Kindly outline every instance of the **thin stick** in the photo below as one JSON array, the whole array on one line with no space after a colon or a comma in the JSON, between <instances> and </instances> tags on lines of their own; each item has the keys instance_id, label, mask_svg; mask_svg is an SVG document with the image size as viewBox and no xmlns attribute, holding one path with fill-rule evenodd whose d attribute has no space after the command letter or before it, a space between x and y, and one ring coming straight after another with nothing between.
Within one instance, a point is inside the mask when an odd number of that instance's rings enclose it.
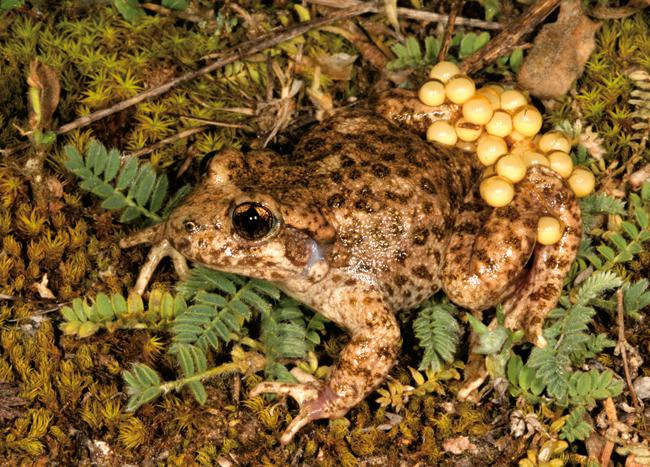
<instances>
[{"instance_id":1,"label":"thin stick","mask_svg":"<svg viewBox=\"0 0 650 467\"><path fill-rule=\"evenodd\" d=\"M267 34L227 49L220 54L222 57L214 62L199 69L188 73L109 107L79 118L56 129L56 134L64 134L70 131L87 126L97 121L133 106L143 101L163 94L179 85L216 70L224 66L260 52L301 35L311 30L340 20L349 18L373 11L374 4L363 4L335 12L327 16L315 19L311 21L295 25L287 29L275 30ZM30 143L25 143L8 149L0 150L0 154L7 156L26 148L30 147Z\"/></svg>"},{"instance_id":2,"label":"thin stick","mask_svg":"<svg viewBox=\"0 0 650 467\"><path fill-rule=\"evenodd\" d=\"M627 355L627 343L625 335L624 318L624 313L623 294L622 289L617 289L617 310L618 332L618 346L620 350L624 368L625 378L632 398L633 404L637 412L640 413L640 405L631 379Z\"/></svg>"},{"instance_id":3,"label":"thin stick","mask_svg":"<svg viewBox=\"0 0 650 467\"><path fill-rule=\"evenodd\" d=\"M527 10L515 21L506 28L495 37L484 47L470 56L460 64L460 68L463 73L469 74L481 69L487 64L495 60L501 56L509 52L518 45L524 35L534 28L538 24L542 21L559 5L560 0L539 0Z\"/></svg>"},{"instance_id":4,"label":"thin stick","mask_svg":"<svg viewBox=\"0 0 650 467\"><path fill-rule=\"evenodd\" d=\"M447 23L449 19L447 15L421 10L399 7L397 9L398 17L402 17L424 22L443 23ZM460 17L456 17L456 24L460 26L465 26L489 30L498 30L504 28L499 22L484 21L475 19ZM364 4L364 1L354 0L305 0L310 3L338 9L343 8L347 8ZM371 12L376 13L381 13L384 9L378 5L373 5Z\"/></svg>"},{"instance_id":5,"label":"thin stick","mask_svg":"<svg viewBox=\"0 0 650 467\"><path fill-rule=\"evenodd\" d=\"M452 37L457 16L461 4L461 0L453 0L448 20L445 29L445 33L441 48L438 55L437 60L439 62L445 60L450 44Z\"/></svg>"},{"instance_id":6,"label":"thin stick","mask_svg":"<svg viewBox=\"0 0 650 467\"><path fill-rule=\"evenodd\" d=\"M202 126L186 129L176 134L163 139L149 146L139 150L128 153L123 156L127 157L140 157L148 154L162 147L172 143L179 140L200 132L204 131L210 127L207 124Z\"/></svg>"}]
</instances>

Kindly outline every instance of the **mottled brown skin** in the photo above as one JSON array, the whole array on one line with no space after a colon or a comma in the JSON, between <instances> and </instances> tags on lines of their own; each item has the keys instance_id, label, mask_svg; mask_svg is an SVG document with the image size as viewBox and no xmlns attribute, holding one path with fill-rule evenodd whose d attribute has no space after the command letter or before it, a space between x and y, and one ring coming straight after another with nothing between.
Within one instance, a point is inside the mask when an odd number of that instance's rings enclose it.
<instances>
[{"instance_id":1,"label":"mottled brown skin","mask_svg":"<svg viewBox=\"0 0 650 467\"><path fill-rule=\"evenodd\" d=\"M316 381L296 371L300 384L263 382L251 393L276 392L291 395L301 404L300 412L282 436L283 444L312 419L341 417L382 382L395 361L401 336L393 313L417 305L441 287L454 302L473 310L483 310L505 300L507 323L513 328L526 328L532 341L541 345L541 323L560 295L563 279L574 258L581 233L579 209L571 191L560 177L546 168L533 168L519 185L512 205L494 210L483 203L475 190L481 171L475 155L426 143L417 133L423 130L422 120L454 116L459 110L453 107L429 108L430 116L412 118L413 111L425 114L427 110L413 95L400 91L387 94L368 109L342 110L307 133L290 156L281 156L267 150L245 154L229 149L215 156L205 179L165 223L122 241L124 247L147 241L157 243L158 252L152 253L135 289L142 293L155 265L165 253L179 263L179 254L214 269L267 279L350 332L352 338L326 381ZM245 241L236 232L230 216L234 208L244 202L264 204L277 220L276 227L261 241ZM540 215L555 215L568 227L558 245L535 247L536 224ZM535 259L529 272L524 267L535 250ZM415 131L403 130L380 113Z\"/></svg>"}]
</instances>

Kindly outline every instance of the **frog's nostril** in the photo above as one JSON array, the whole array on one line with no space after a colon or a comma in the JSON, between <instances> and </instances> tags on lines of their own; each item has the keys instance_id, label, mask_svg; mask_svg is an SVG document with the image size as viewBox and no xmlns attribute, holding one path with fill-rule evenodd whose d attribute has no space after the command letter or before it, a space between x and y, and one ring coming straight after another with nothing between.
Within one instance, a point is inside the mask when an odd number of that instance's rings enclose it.
<instances>
[{"instance_id":1,"label":"frog's nostril","mask_svg":"<svg viewBox=\"0 0 650 467\"><path fill-rule=\"evenodd\" d=\"M193 233L197 231L198 230L196 225L194 222L190 221L185 221L183 224L184 227L187 233Z\"/></svg>"}]
</instances>

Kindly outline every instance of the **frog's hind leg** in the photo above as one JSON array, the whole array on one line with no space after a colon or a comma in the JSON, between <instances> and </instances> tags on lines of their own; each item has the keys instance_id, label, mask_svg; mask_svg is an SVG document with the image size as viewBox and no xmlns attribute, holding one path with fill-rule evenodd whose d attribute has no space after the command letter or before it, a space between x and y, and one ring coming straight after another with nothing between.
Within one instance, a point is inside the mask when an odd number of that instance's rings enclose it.
<instances>
[{"instance_id":1,"label":"frog's hind leg","mask_svg":"<svg viewBox=\"0 0 650 467\"><path fill-rule=\"evenodd\" d=\"M400 339L399 327L393 314L387 307L381 294L366 286L351 287L342 287L338 284L330 284L318 291L318 303L309 303L324 315L350 332L351 339L340 355L338 363L332 370L328 379L323 382L295 374L301 382L295 383L262 382L251 391L252 396L268 392L274 392L291 396L300 404L299 414L294 418L281 437L282 444L287 444L300 429L313 420L327 418L331 419L341 417L362 400L384 380L395 361Z\"/></svg>"},{"instance_id":2,"label":"frog's hind leg","mask_svg":"<svg viewBox=\"0 0 650 467\"><path fill-rule=\"evenodd\" d=\"M536 166L528 170L526 178L517 185L515 197L510 205L495 209L487 208L471 210L460 216L456 225L457 233L452 237L443 271L443 288L453 302L473 310L482 310L505 300L506 326L512 329L524 329L529 341L540 346L544 345L541 329L545 317L555 305L561 293L564 279L576 255L581 235L581 223L579 207L574 195L564 181L553 171L544 167ZM556 217L566 229L558 243L549 246L535 245L537 221L544 215ZM534 257L531 268L527 270L525 266L534 250Z\"/></svg>"},{"instance_id":3,"label":"frog's hind leg","mask_svg":"<svg viewBox=\"0 0 650 467\"><path fill-rule=\"evenodd\" d=\"M505 324L508 328L524 330L529 341L539 346L545 346L541 327L546 316L555 305L562 291L564 279L576 255L581 235L581 223L579 206L573 194L565 182L550 169L537 166L529 170L525 179L518 184L515 197L510 205L495 210L482 203L470 204L456 222L456 232L450 242L443 272L443 287L451 300L474 311L475 316L483 309L504 301ZM458 394L460 400L476 396L475 391L483 382L487 374L482 357L471 353L465 374L465 384ZM535 243L537 221L544 215L555 216L566 229L557 244L546 246ZM472 347L478 344L477 336L472 333ZM533 258L530 268L525 267L532 254Z\"/></svg>"},{"instance_id":4,"label":"frog's hind leg","mask_svg":"<svg viewBox=\"0 0 650 467\"><path fill-rule=\"evenodd\" d=\"M529 341L540 347L545 346L546 342L542 335L542 325L547 315L556 304L561 294L565 279L577 254L582 232L581 214L579 206L572 191L548 169L540 167L537 171L530 171L528 178L537 189L545 208L545 215L555 216L564 226L564 233L557 243L550 245L536 244L533 262L514 294L507 299L504 304L506 318L504 324L510 329L525 329Z\"/></svg>"}]
</instances>

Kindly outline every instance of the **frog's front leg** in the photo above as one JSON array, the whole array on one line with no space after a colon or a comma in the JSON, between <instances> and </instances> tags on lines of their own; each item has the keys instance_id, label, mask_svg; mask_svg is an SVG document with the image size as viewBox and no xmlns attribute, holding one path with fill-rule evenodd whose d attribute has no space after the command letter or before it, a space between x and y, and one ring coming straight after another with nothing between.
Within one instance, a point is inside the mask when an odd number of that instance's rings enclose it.
<instances>
[{"instance_id":1,"label":"frog's front leg","mask_svg":"<svg viewBox=\"0 0 650 467\"><path fill-rule=\"evenodd\" d=\"M382 296L378 291L365 287L340 287L329 293L324 286L320 292L319 303L311 303L322 314L350 332L351 340L341 353L338 364L333 368L328 379L324 381L304 381L297 383L263 382L250 391L252 396L268 392L273 392L288 395L295 399L300 405L299 414L294 418L281 437L281 442L285 444L289 443L298 430L315 419L332 419L344 416L349 410L360 402L384 380L395 361L399 345L400 335L398 324L393 314L386 305Z\"/></svg>"},{"instance_id":2,"label":"frog's front leg","mask_svg":"<svg viewBox=\"0 0 650 467\"><path fill-rule=\"evenodd\" d=\"M456 231L449 244L443 270L443 288L451 300L460 305L473 310L485 309L506 299L505 306L506 326L513 329L524 329L529 341L539 346L546 345L541 333L543 320L556 303L561 293L564 279L576 255L581 235L581 223L579 206L573 193L562 179L550 169L539 166L530 168L524 180L517 184L515 195L511 205L496 209L488 208L482 203L477 203L475 208L466 209L457 219ZM565 229L560 241L550 246L536 245L536 227L540 216L554 216L564 225ZM534 250L535 258L530 269L526 271L525 266Z\"/></svg>"},{"instance_id":3,"label":"frog's front leg","mask_svg":"<svg viewBox=\"0 0 650 467\"><path fill-rule=\"evenodd\" d=\"M152 244L145 263L141 268L138 278L134 287L133 291L142 296L156 268L162 259L167 256L171 257L176 271L182 281L189 276L189 269L185 257L176 250L167 239L162 237L165 224L161 223L135 233L121 240L120 245L121 248L128 248L139 244L146 243Z\"/></svg>"}]
</instances>

